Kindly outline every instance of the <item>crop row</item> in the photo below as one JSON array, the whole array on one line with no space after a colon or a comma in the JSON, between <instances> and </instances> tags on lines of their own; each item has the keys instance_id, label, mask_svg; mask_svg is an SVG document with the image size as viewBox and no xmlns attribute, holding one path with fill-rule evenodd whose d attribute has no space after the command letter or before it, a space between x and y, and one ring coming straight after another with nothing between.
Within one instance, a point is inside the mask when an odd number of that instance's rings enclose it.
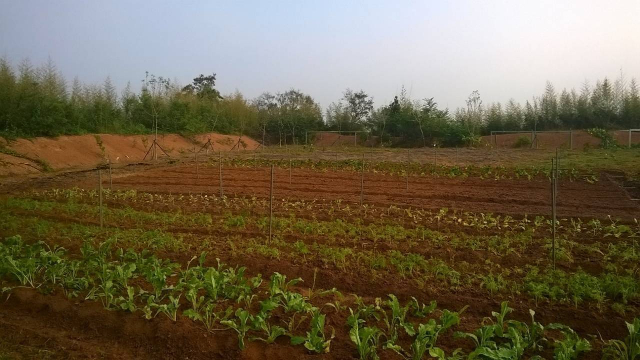
<instances>
[{"instance_id":1,"label":"crop row","mask_svg":"<svg viewBox=\"0 0 640 360\"><path fill-rule=\"evenodd\" d=\"M375 161L364 159L364 165L367 171L392 175L405 176L408 172L409 176L434 176L456 178L476 177L490 179L526 179L530 180L537 177L550 177L550 166L518 166L512 167L498 166L452 165L428 163L423 163L412 161L401 162ZM282 168L300 168L321 171L335 170L356 172L362 170L363 164L363 159L331 160L301 159L269 159L247 158L223 158L223 165L237 167L268 167L272 165ZM589 182L595 182L599 178L592 172L581 172L574 168L559 170L559 175L571 180L584 179ZM217 167L219 159L212 157L207 164Z\"/></svg>"},{"instance_id":2,"label":"crop row","mask_svg":"<svg viewBox=\"0 0 640 360\"><path fill-rule=\"evenodd\" d=\"M379 298L369 302L357 296L345 297L335 289L324 291L312 286L305 291L301 286L301 279L287 280L284 275L275 272L266 281L260 275L249 277L243 267L228 267L218 261L216 266L206 266L206 252L192 259L185 266L142 252L112 248L113 242L100 243L97 247L87 242L82 245L80 257L72 257L65 249L40 242L28 245L17 236L0 243L0 278L4 283L3 292L9 292L16 285L38 289L42 292L62 291L69 297L101 302L105 309L139 313L149 320L162 315L175 322L178 316L185 316L202 325L204 331L228 330L236 333L239 347L244 348L247 341L263 341L270 344L280 337L289 337L291 344L303 346L311 353L328 353L337 335L347 334L359 359L377 359L380 352L392 351L408 359L422 359L426 355L439 359L506 359L539 358L552 352L555 359L575 359L591 350L592 342L578 334L567 326L555 323L544 325L535 320L535 312L531 311L531 321L523 322L507 318L512 310L505 302L485 324L470 332L453 332L461 348L448 352L438 345L440 337L449 335L459 324L466 307L458 311L438 310L435 301L425 305L414 299L404 303L391 293L386 300ZM627 324L629 333L625 339L603 341L603 357L613 359L637 359L640 353L640 318ZM330 315L348 312L345 324L332 321L346 317ZM461 347L470 348L466 355Z\"/></svg>"},{"instance_id":3,"label":"crop row","mask_svg":"<svg viewBox=\"0 0 640 360\"><path fill-rule=\"evenodd\" d=\"M297 240L287 241L276 235L269 243L263 237L241 236L235 234L239 226L246 226L235 216L229 216L218 225L226 228L224 232L211 236L183 233L168 233L152 223L148 228L152 230L105 228L106 235L96 227L83 227L76 224L68 227L60 227L57 223L40 220L27 221L25 217L3 214L7 230L41 239L50 238L58 233L59 238L84 238L88 237L103 239L113 238L129 246L175 251L204 250L226 251L234 258L242 258L248 255L257 255L267 259L281 260L310 267L332 268L352 275L358 273L373 279L396 275L411 281L420 288L435 284L450 289L484 289L492 296L498 294L517 296L525 293L537 301L548 300L572 303L577 307L584 301L595 303L600 311L609 303L616 312L625 313L628 302L640 298L640 282L637 278L637 254L619 244L610 246L609 259L610 263L600 274L592 275L579 269L574 272L551 268L548 261L544 264L534 263L505 267L488 260L475 264L448 258L429 257L417 252L395 250L365 249L357 244L347 248L341 243L329 244ZM484 237L476 236L460 237L456 234L443 234L430 231L427 242L417 241L415 249L422 248L437 241L445 242L464 251L480 246L486 246L501 255L512 255L509 246L516 248L518 243L530 244L532 239L520 233L510 237ZM107 219L121 226L131 213L126 211L120 215L108 213ZM571 256L571 249L560 247L558 253L560 258ZM74 216L95 212L95 209L83 208L81 212L70 214ZM146 221L154 221L153 214L145 213ZM256 220L266 228L267 220L263 218ZM292 219L280 219L279 224L286 223ZM64 212L59 209L54 209L56 213ZM45 202L44 207L51 205Z\"/></svg>"},{"instance_id":4,"label":"crop row","mask_svg":"<svg viewBox=\"0 0 640 360\"><path fill-rule=\"evenodd\" d=\"M352 218L363 219L362 223L401 224L405 227L420 226L431 228L471 229L480 232L524 231L529 230L551 232L551 220L543 216L515 218L511 216L488 213L477 213L452 210L445 208L435 211L413 208L363 206L354 206L339 200L326 203L314 201L293 201L286 199L274 199L274 213L289 216L294 213L299 217L308 217L309 212L313 214L312 218L337 219L348 221ZM133 190L123 191L114 191L104 190L105 201L111 201L125 208L146 209L157 207L165 208L169 211L196 217L205 213L209 216L228 213L241 214L269 214L269 200L254 198L231 198L212 195L179 195L146 193ZM585 222L578 218L562 218L557 220L556 230L558 234L566 233L567 236L588 236L604 238L640 238L640 224L637 220L631 224L618 221L609 217L608 220L591 219ZM39 192L33 192L24 195L38 199L50 199L71 202L96 203L98 191L75 189L57 189Z\"/></svg>"},{"instance_id":5,"label":"crop row","mask_svg":"<svg viewBox=\"0 0 640 360\"><path fill-rule=\"evenodd\" d=\"M527 252L550 253L549 229L541 226L547 221L539 217L530 223L519 223L512 225L508 220L504 220L499 233L488 235L467 234L463 232L452 232L447 227L440 231L419 225L408 227L387 223L373 223L363 224L360 220L338 219L331 221L291 217L274 217L273 222L274 234L284 238L326 243L359 247L366 245L374 248L393 249L426 253L433 250L448 248L459 250L485 251L496 256L512 255L521 256ZM581 221L572 221L559 222L557 226L561 235L556 251L559 260L574 263L574 257L579 256L582 261L596 261L623 267L640 261L640 251L636 250L640 228L617 224L613 222L605 226L595 219L582 228ZM201 233L206 230L214 234L230 232L240 232L247 236L260 237L267 233L268 221L266 217L227 213L213 216L209 213L192 212L188 214L156 211L150 212L135 210L131 208L104 208L104 215L107 223L157 229L166 229L178 227L181 231L192 231ZM74 219L89 218L95 220L99 215L99 208L92 204L69 201L62 203L24 198L11 198L0 203L0 207L65 215ZM471 227L469 219L485 218L477 226L495 223L495 217L467 214L467 220L452 222L463 228ZM615 241L606 243L600 241L584 242L584 236L603 233ZM442 223L446 222L446 217L442 216ZM543 255L540 260L547 259Z\"/></svg>"}]
</instances>

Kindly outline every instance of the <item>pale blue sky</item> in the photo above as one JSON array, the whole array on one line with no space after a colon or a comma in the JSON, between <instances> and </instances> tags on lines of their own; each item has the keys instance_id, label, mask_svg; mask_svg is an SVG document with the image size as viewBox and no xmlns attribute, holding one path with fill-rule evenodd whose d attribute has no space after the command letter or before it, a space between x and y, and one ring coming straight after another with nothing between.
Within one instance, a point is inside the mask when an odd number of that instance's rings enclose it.
<instances>
[{"instance_id":1,"label":"pale blue sky","mask_svg":"<svg viewBox=\"0 0 640 360\"><path fill-rule=\"evenodd\" d=\"M100 83L109 75L120 90L130 80L137 89L146 71L186 83L200 73L218 73L218 88L225 94L237 89L252 99L264 91L278 92L294 87L310 94L324 106L339 99L346 88L363 89L373 96L377 106L390 101L404 83L413 98L434 97L439 104L451 108L462 106L470 92L478 89L485 103L513 99L523 101L541 93L548 79L558 88L579 88L584 81L617 77L622 69L628 78L640 76L640 1L577 0L573 1L476 0L462 1L228 1L60 1L0 0L0 53L15 64L27 56L35 64L45 63L49 56L70 82L77 75L83 82Z\"/></svg>"}]
</instances>

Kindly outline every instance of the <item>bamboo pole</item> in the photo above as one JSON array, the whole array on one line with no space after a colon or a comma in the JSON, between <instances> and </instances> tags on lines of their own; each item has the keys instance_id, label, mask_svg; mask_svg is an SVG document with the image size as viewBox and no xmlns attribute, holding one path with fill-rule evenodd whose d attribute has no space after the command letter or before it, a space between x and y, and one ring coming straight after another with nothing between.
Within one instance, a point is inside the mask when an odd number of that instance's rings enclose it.
<instances>
[{"instance_id":1,"label":"bamboo pole","mask_svg":"<svg viewBox=\"0 0 640 360\"><path fill-rule=\"evenodd\" d=\"M100 227L102 230L104 224L103 205L103 193L102 176L102 172L99 168L98 172L99 182L99 211L100 223Z\"/></svg>"},{"instance_id":2,"label":"bamboo pole","mask_svg":"<svg viewBox=\"0 0 640 360\"><path fill-rule=\"evenodd\" d=\"M365 153L363 153L362 162L361 179L361 183L360 202L360 206L364 205L363 204L364 196L364 179L365 161Z\"/></svg>"},{"instance_id":3,"label":"bamboo pole","mask_svg":"<svg viewBox=\"0 0 640 360\"><path fill-rule=\"evenodd\" d=\"M569 150L573 150L573 134L572 130L569 131L570 141L569 146Z\"/></svg>"},{"instance_id":4,"label":"bamboo pole","mask_svg":"<svg viewBox=\"0 0 640 360\"><path fill-rule=\"evenodd\" d=\"M219 151L219 187L220 197L223 197L224 194L223 189L223 184L222 165L222 158L221 151Z\"/></svg>"},{"instance_id":5,"label":"bamboo pole","mask_svg":"<svg viewBox=\"0 0 640 360\"><path fill-rule=\"evenodd\" d=\"M407 162L406 166L405 181L405 190L408 191L409 185L409 165Z\"/></svg>"},{"instance_id":6,"label":"bamboo pole","mask_svg":"<svg viewBox=\"0 0 640 360\"><path fill-rule=\"evenodd\" d=\"M437 167L437 149L435 145L434 146L434 167Z\"/></svg>"},{"instance_id":7,"label":"bamboo pole","mask_svg":"<svg viewBox=\"0 0 640 360\"><path fill-rule=\"evenodd\" d=\"M195 156L196 170L196 174L198 180L199 178L199 166L197 152L195 152Z\"/></svg>"},{"instance_id":8,"label":"bamboo pole","mask_svg":"<svg viewBox=\"0 0 640 360\"><path fill-rule=\"evenodd\" d=\"M272 240L273 208L273 198L274 176L274 165L271 165L271 172L270 187L269 204L270 208L269 229L269 242L270 244Z\"/></svg>"},{"instance_id":9,"label":"bamboo pole","mask_svg":"<svg viewBox=\"0 0 640 360\"><path fill-rule=\"evenodd\" d=\"M557 159L552 158L551 179L551 189L552 211L552 256L553 268L555 271L556 265L556 172L555 170L557 166Z\"/></svg>"}]
</instances>

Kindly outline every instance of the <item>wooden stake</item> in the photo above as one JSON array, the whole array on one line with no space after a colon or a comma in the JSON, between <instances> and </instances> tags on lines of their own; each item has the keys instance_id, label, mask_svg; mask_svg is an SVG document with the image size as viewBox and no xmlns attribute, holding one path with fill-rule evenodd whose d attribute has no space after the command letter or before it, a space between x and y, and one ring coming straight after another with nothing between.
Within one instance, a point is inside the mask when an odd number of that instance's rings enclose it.
<instances>
[{"instance_id":1,"label":"wooden stake","mask_svg":"<svg viewBox=\"0 0 640 360\"><path fill-rule=\"evenodd\" d=\"M199 178L199 166L197 152L195 154L196 170L196 174L198 180Z\"/></svg>"},{"instance_id":2,"label":"wooden stake","mask_svg":"<svg viewBox=\"0 0 640 360\"><path fill-rule=\"evenodd\" d=\"M109 162L109 182L110 186L109 189L112 190L112 169L110 159Z\"/></svg>"},{"instance_id":3,"label":"wooden stake","mask_svg":"<svg viewBox=\"0 0 640 360\"><path fill-rule=\"evenodd\" d=\"M223 192L223 184L222 165L222 158L221 151L219 151L219 187L220 197L222 198L224 193Z\"/></svg>"},{"instance_id":4,"label":"wooden stake","mask_svg":"<svg viewBox=\"0 0 640 360\"><path fill-rule=\"evenodd\" d=\"M405 190L408 191L409 181L409 165L407 162L405 178L406 182Z\"/></svg>"},{"instance_id":5,"label":"wooden stake","mask_svg":"<svg viewBox=\"0 0 640 360\"><path fill-rule=\"evenodd\" d=\"M292 183L292 160L290 156L289 163L289 182L291 186Z\"/></svg>"},{"instance_id":6,"label":"wooden stake","mask_svg":"<svg viewBox=\"0 0 640 360\"><path fill-rule=\"evenodd\" d=\"M360 206L364 205L363 204L364 196L364 179L365 161L365 154L363 153L362 163L361 178L361 185L360 202Z\"/></svg>"},{"instance_id":7,"label":"wooden stake","mask_svg":"<svg viewBox=\"0 0 640 360\"><path fill-rule=\"evenodd\" d=\"M100 228L103 228L104 223L103 216L103 194L102 177L102 173L100 169L98 170L99 180L99 208L100 224Z\"/></svg>"},{"instance_id":8,"label":"wooden stake","mask_svg":"<svg viewBox=\"0 0 640 360\"><path fill-rule=\"evenodd\" d=\"M271 171L270 188L269 203L270 209L269 230L269 243L271 243L272 239L272 234L273 212L273 198L274 176L274 165L271 165Z\"/></svg>"},{"instance_id":9,"label":"wooden stake","mask_svg":"<svg viewBox=\"0 0 640 360\"><path fill-rule=\"evenodd\" d=\"M434 167L437 167L437 149L434 144Z\"/></svg>"},{"instance_id":10,"label":"wooden stake","mask_svg":"<svg viewBox=\"0 0 640 360\"><path fill-rule=\"evenodd\" d=\"M557 165L557 160L552 158L551 179L551 183L552 217L552 257L553 267L555 271L556 265L556 174L555 170Z\"/></svg>"},{"instance_id":11,"label":"wooden stake","mask_svg":"<svg viewBox=\"0 0 640 360\"><path fill-rule=\"evenodd\" d=\"M569 132L570 139L569 146L569 150L573 150L573 133L571 129Z\"/></svg>"}]
</instances>

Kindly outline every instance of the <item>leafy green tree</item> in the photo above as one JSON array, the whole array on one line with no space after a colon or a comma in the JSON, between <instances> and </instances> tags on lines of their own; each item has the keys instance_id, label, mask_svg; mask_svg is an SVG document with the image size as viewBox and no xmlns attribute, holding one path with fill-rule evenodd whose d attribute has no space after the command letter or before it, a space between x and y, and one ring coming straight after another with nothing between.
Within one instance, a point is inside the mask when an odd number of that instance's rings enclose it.
<instances>
[{"instance_id":1,"label":"leafy green tree","mask_svg":"<svg viewBox=\"0 0 640 360\"><path fill-rule=\"evenodd\" d=\"M355 92L348 88L344 93L340 102L331 104L327 110L327 124L332 128L341 131L360 131L364 130L368 119L373 110L373 99L362 90Z\"/></svg>"}]
</instances>

